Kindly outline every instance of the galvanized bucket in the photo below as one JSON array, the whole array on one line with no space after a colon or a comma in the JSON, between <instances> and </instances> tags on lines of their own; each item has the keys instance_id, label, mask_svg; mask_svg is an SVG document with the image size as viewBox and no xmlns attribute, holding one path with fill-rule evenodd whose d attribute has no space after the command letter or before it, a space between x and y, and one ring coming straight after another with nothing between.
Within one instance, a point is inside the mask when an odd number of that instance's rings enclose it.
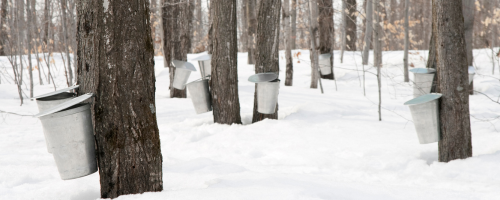
<instances>
[{"instance_id":1,"label":"galvanized bucket","mask_svg":"<svg viewBox=\"0 0 500 200\"><path fill-rule=\"evenodd\" d=\"M322 75L327 75L332 73L331 62L330 63L331 54L329 53L325 54L323 54L319 55L319 66L321 74Z\"/></svg>"},{"instance_id":2,"label":"galvanized bucket","mask_svg":"<svg viewBox=\"0 0 500 200\"><path fill-rule=\"evenodd\" d=\"M259 113L266 114L273 114L275 111L278 98L280 84L280 80L278 79L272 82L265 82L257 83L257 97L258 103L257 101L258 106L257 110Z\"/></svg>"},{"instance_id":3,"label":"galvanized bucket","mask_svg":"<svg viewBox=\"0 0 500 200\"><path fill-rule=\"evenodd\" d=\"M278 74L274 73L261 73L250 76L248 80L257 84L257 105L258 103L257 112L264 114L272 114L275 112L278 99L280 80L276 78L278 78Z\"/></svg>"},{"instance_id":4,"label":"galvanized bucket","mask_svg":"<svg viewBox=\"0 0 500 200\"><path fill-rule=\"evenodd\" d=\"M192 59L198 61L201 75L201 77L204 77L211 76L211 56L210 54L206 54L198 57L194 59Z\"/></svg>"},{"instance_id":5,"label":"galvanized bucket","mask_svg":"<svg viewBox=\"0 0 500 200\"><path fill-rule=\"evenodd\" d=\"M471 84L474 78L475 74L475 68L473 66L469 66L468 69L468 77L469 85Z\"/></svg>"},{"instance_id":6,"label":"galvanized bucket","mask_svg":"<svg viewBox=\"0 0 500 200\"><path fill-rule=\"evenodd\" d=\"M50 108L54 107L75 97L75 93L68 93L67 91L75 89L79 87L79 85L75 85L75 86L70 87L52 92L37 96L32 98L36 100L39 112L41 112L49 109ZM52 153L49 142L47 139L45 139L48 153ZM47 134L44 129L44 134L45 138L47 138Z\"/></svg>"},{"instance_id":7,"label":"galvanized bucket","mask_svg":"<svg viewBox=\"0 0 500 200\"><path fill-rule=\"evenodd\" d=\"M192 102L195 108L196 113L199 114L207 112L212 111L212 104L209 89L208 79L203 79L205 80L198 80L187 84L187 86L189 93L190 93Z\"/></svg>"},{"instance_id":8,"label":"galvanized bucket","mask_svg":"<svg viewBox=\"0 0 500 200\"><path fill-rule=\"evenodd\" d=\"M73 179L89 175L97 171L97 165L95 157L95 142L91 117L90 104L79 103L93 96L91 94L87 94L66 102L34 116L39 117L42 122L44 129L48 133L47 138L51 146L53 154L61 179L66 180Z\"/></svg>"},{"instance_id":9,"label":"galvanized bucket","mask_svg":"<svg viewBox=\"0 0 500 200\"><path fill-rule=\"evenodd\" d=\"M184 90L187 82L192 71L196 71L195 67L190 63L188 62L173 60L172 63L174 65L175 69L175 73L173 83L173 87L180 90Z\"/></svg>"},{"instance_id":10,"label":"galvanized bucket","mask_svg":"<svg viewBox=\"0 0 500 200\"><path fill-rule=\"evenodd\" d=\"M431 68L416 68L409 71L414 73L413 95L415 97L431 93L430 92L432 87L435 74L436 70Z\"/></svg>"},{"instance_id":11,"label":"galvanized bucket","mask_svg":"<svg viewBox=\"0 0 500 200\"><path fill-rule=\"evenodd\" d=\"M406 102L403 104L409 106L418 137L420 144L426 144L440 141L440 132L439 109L439 98L441 98L442 94L436 93L430 93L432 94L423 95Z\"/></svg>"}]
</instances>

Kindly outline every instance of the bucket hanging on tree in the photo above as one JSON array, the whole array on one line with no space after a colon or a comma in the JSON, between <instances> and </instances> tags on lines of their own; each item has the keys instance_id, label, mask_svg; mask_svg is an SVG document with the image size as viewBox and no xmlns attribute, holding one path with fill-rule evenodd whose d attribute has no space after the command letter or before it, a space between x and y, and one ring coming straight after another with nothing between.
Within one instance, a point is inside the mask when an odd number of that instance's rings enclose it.
<instances>
[{"instance_id":1,"label":"bucket hanging on tree","mask_svg":"<svg viewBox=\"0 0 500 200\"><path fill-rule=\"evenodd\" d=\"M416 68L408 71L412 72L414 74L414 78L413 83L414 81L413 88L413 97L417 97L422 95L429 94L431 91L436 70L431 68Z\"/></svg>"},{"instance_id":2,"label":"bucket hanging on tree","mask_svg":"<svg viewBox=\"0 0 500 200\"><path fill-rule=\"evenodd\" d=\"M432 94L423 95L406 102L403 104L409 106L418 137L420 144L424 144L436 142L440 141L440 132L439 109L439 98L441 98L442 94L436 93L430 93Z\"/></svg>"},{"instance_id":3,"label":"bucket hanging on tree","mask_svg":"<svg viewBox=\"0 0 500 200\"><path fill-rule=\"evenodd\" d=\"M92 174L97 171L97 165L95 155L95 140L93 132L93 128L90 108L90 104L82 102L92 97L92 94L86 94L70 100L58 105L40 113L34 116L40 118L44 129L47 133L47 138L50 144L53 154L61 179L65 180L77 178Z\"/></svg>"},{"instance_id":4,"label":"bucket hanging on tree","mask_svg":"<svg viewBox=\"0 0 500 200\"><path fill-rule=\"evenodd\" d=\"M191 96L191 99L194 107L197 114L199 114L207 112L212 111L212 106L211 97L210 95L208 79L203 79L201 80L197 80L187 84L187 88Z\"/></svg>"},{"instance_id":5,"label":"bucket hanging on tree","mask_svg":"<svg viewBox=\"0 0 500 200\"><path fill-rule=\"evenodd\" d=\"M175 68L175 73L173 83L173 87L180 90L184 90L187 82L192 71L196 71L196 69L191 63L183 61L176 60L172 60L172 64Z\"/></svg>"},{"instance_id":6,"label":"bucket hanging on tree","mask_svg":"<svg viewBox=\"0 0 500 200\"><path fill-rule=\"evenodd\" d=\"M264 114L271 114L275 113L277 101L278 101L278 97L279 91L280 81L278 78L278 74L274 73L259 73L249 77L248 81L252 82L257 84L257 90L256 88L257 98L257 112Z\"/></svg>"},{"instance_id":7,"label":"bucket hanging on tree","mask_svg":"<svg viewBox=\"0 0 500 200\"><path fill-rule=\"evenodd\" d=\"M75 89L79 87L79 85L74 86L62 89L52 92L37 96L31 99L35 99L38 107L39 112L42 112L46 110L56 106L62 103L70 100L75 97L75 93L66 92ZM49 148L50 144L48 142L47 138L47 134L44 129L44 134L48 153L52 153L51 148Z\"/></svg>"},{"instance_id":8,"label":"bucket hanging on tree","mask_svg":"<svg viewBox=\"0 0 500 200\"><path fill-rule=\"evenodd\" d=\"M331 58L331 54L329 53L325 53L327 54L323 54L319 55L318 60L319 60L319 64L321 75L328 75L332 73L332 68L330 60Z\"/></svg>"}]
</instances>

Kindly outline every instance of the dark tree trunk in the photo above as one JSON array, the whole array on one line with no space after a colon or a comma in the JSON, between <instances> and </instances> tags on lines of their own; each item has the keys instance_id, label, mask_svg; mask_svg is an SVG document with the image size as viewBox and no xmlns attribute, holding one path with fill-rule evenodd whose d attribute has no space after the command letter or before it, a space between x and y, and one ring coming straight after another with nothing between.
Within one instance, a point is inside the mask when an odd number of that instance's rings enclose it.
<instances>
[{"instance_id":1,"label":"dark tree trunk","mask_svg":"<svg viewBox=\"0 0 500 200\"><path fill-rule=\"evenodd\" d=\"M163 190L162 175L162 158L159 133L157 125L155 101L154 48L151 36L150 13L147 0L110 1L103 5L102 1L94 0L77 0L78 23L77 36L78 44L77 52L78 58L77 67L79 94L91 92L95 94L91 109L95 135L101 188L101 198L115 198L121 195L136 194L153 191L159 191Z\"/></svg>"},{"instance_id":2,"label":"dark tree trunk","mask_svg":"<svg viewBox=\"0 0 500 200\"><path fill-rule=\"evenodd\" d=\"M236 0L211 0L212 17L213 23L212 35L213 51L211 63L212 68L211 75L211 89L213 108L214 122L224 124L241 124L240 107L238 92L237 54L237 39Z\"/></svg>"},{"instance_id":3,"label":"dark tree trunk","mask_svg":"<svg viewBox=\"0 0 500 200\"><path fill-rule=\"evenodd\" d=\"M8 4L7 0L2 0L1 10L0 29L0 56L4 56L6 55L5 51L5 47L7 39L7 33L4 27L7 21L6 19L7 15L7 8Z\"/></svg>"},{"instance_id":4,"label":"dark tree trunk","mask_svg":"<svg viewBox=\"0 0 500 200\"><path fill-rule=\"evenodd\" d=\"M467 58L467 65L469 66L473 66L473 50L472 46L473 34L474 20L475 8L476 10L475 0L462 0L462 6L464 18L464 34L466 44ZM474 91L473 88L473 82L471 82L469 90L470 94L472 95Z\"/></svg>"},{"instance_id":5,"label":"dark tree trunk","mask_svg":"<svg viewBox=\"0 0 500 200\"><path fill-rule=\"evenodd\" d=\"M240 0L241 6L240 14L241 18L240 20L241 24L241 31L240 38L239 42L241 42L241 51L243 52L247 50L248 50L248 41L249 43L248 36L248 28L247 12L247 5L246 1L242 0Z\"/></svg>"},{"instance_id":6,"label":"dark tree trunk","mask_svg":"<svg viewBox=\"0 0 500 200\"><path fill-rule=\"evenodd\" d=\"M428 58L426 66L428 68L432 68L437 70L435 71L438 71L437 64L437 48L436 44L437 32L437 21L436 4L436 0L432 0L432 21L431 32L431 36L429 44L429 51ZM439 82L437 75L434 78L433 85L431 89L431 92L435 93L439 93L439 87L436 86L440 83ZM438 74L439 72L435 73Z\"/></svg>"},{"instance_id":7,"label":"dark tree trunk","mask_svg":"<svg viewBox=\"0 0 500 200\"><path fill-rule=\"evenodd\" d=\"M31 7L31 2L32 1L28 0L26 2L26 8L27 18L26 23L27 39L28 59L28 72L30 80L29 79L30 89L30 98L34 97L33 96L34 83L33 82L33 74L31 58L32 42L32 23L33 23L31 15L32 14Z\"/></svg>"},{"instance_id":8,"label":"dark tree trunk","mask_svg":"<svg viewBox=\"0 0 500 200\"><path fill-rule=\"evenodd\" d=\"M264 0L260 1L258 19L256 53L255 55L256 61L255 73L273 72L279 74L279 50L280 20L281 0ZM257 111L257 86L255 86L254 105L252 122L254 123L266 119L278 119L278 104L274 114L262 114Z\"/></svg>"},{"instance_id":9,"label":"dark tree trunk","mask_svg":"<svg viewBox=\"0 0 500 200\"><path fill-rule=\"evenodd\" d=\"M317 0L319 11L319 20L318 18L319 26L318 28L320 41L318 48L320 54L330 53L333 55L333 44L334 40L333 35L334 28L333 13L333 4L331 0ZM329 79L334 80L333 67L333 56L330 59L330 66L332 73L327 75L320 75L321 78L325 79Z\"/></svg>"},{"instance_id":10,"label":"dark tree trunk","mask_svg":"<svg viewBox=\"0 0 500 200\"><path fill-rule=\"evenodd\" d=\"M443 95L440 102L440 109L441 139L439 142L439 162L447 162L457 159L464 159L472 156L472 148L469 109L469 98L468 73L466 43L464 36L464 24L461 1L436 0L437 25L437 36L436 41L438 59L437 59L439 86L440 91Z\"/></svg>"},{"instance_id":11,"label":"dark tree trunk","mask_svg":"<svg viewBox=\"0 0 500 200\"><path fill-rule=\"evenodd\" d=\"M346 51L356 51L357 35L357 30L356 21L357 17L356 15L357 9L357 5L356 0L345 0L346 2L346 8L348 11L348 13L346 13L345 25L346 33L345 35L346 39Z\"/></svg>"},{"instance_id":12,"label":"dark tree trunk","mask_svg":"<svg viewBox=\"0 0 500 200\"><path fill-rule=\"evenodd\" d=\"M245 0L246 5L246 9L247 23L248 27L247 31L248 37L247 35L248 43L248 64L255 64L255 57L256 41L257 21L256 10L258 5L256 4L256 0Z\"/></svg>"},{"instance_id":13,"label":"dark tree trunk","mask_svg":"<svg viewBox=\"0 0 500 200\"><path fill-rule=\"evenodd\" d=\"M285 86L292 86L293 84L293 64L292 51L291 53L292 48L292 44L294 40L292 37L290 21L290 1L288 0L284 0L283 3L282 9L283 9L282 13L284 26L285 30L285 51L286 67L286 71Z\"/></svg>"}]
</instances>

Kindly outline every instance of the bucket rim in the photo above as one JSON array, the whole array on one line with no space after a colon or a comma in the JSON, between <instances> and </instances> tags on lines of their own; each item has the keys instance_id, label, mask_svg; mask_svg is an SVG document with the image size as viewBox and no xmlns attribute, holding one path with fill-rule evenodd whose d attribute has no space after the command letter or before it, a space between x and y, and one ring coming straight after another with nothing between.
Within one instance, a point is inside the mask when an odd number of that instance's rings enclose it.
<instances>
[{"instance_id":1,"label":"bucket rim","mask_svg":"<svg viewBox=\"0 0 500 200\"><path fill-rule=\"evenodd\" d=\"M186 86L192 84L199 82L207 82L210 80L208 79L198 79L196 80L195 80L185 84Z\"/></svg>"},{"instance_id":2,"label":"bucket rim","mask_svg":"<svg viewBox=\"0 0 500 200\"><path fill-rule=\"evenodd\" d=\"M324 54L320 54L318 57L319 60L323 60L330 59L332 55L330 54L332 53L326 53Z\"/></svg>"},{"instance_id":3,"label":"bucket rim","mask_svg":"<svg viewBox=\"0 0 500 200\"><path fill-rule=\"evenodd\" d=\"M70 107L54 113L40 117L41 120L52 118L58 118L74 114L82 112L90 109L90 103L80 103Z\"/></svg>"},{"instance_id":4,"label":"bucket rim","mask_svg":"<svg viewBox=\"0 0 500 200\"><path fill-rule=\"evenodd\" d=\"M250 82L257 83L266 82L270 82L275 80L280 76L276 73L272 72L267 72L265 73L261 73L255 74L249 77L248 80Z\"/></svg>"},{"instance_id":5,"label":"bucket rim","mask_svg":"<svg viewBox=\"0 0 500 200\"><path fill-rule=\"evenodd\" d=\"M425 103L438 99L442 97L442 94L438 93L431 93L429 94L423 95L410 100L404 103L404 105L408 105L409 106L421 104Z\"/></svg>"},{"instance_id":6,"label":"bucket rim","mask_svg":"<svg viewBox=\"0 0 500 200\"><path fill-rule=\"evenodd\" d=\"M173 66L177 69L182 69L192 71L196 71L196 69L193 64L190 63L185 61L176 60L172 60L172 62L171 62Z\"/></svg>"},{"instance_id":7,"label":"bucket rim","mask_svg":"<svg viewBox=\"0 0 500 200\"><path fill-rule=\"evenodd\" d=\"M475 74L475 68L473 66L469 66L468 69L468 74Z\"/></svg>"},{"instance_id":8,"label":"bucket rim","mask_svg":"<svg viewBox=\"0 0 500 200\"><path fill-rule=\"evenodd\" d=\"M72 99L68 101L62 103L56 106L50 108L33 116L34 117L38 118L55 113L59 112L66 109L78 104L92 97L93 95L92 93L88 93Z\"/></svg>"},{"instance_id":9,"label":"bucket rim","mask_svg":"<svg viewBox=\"0 0 500 200\"><path fill-rule=\"evenodd\" d=\"M66 88L58 90L48 93L33 97L30 99L35 99L35 100L37 99L46 97L55 95L71 90L78 88L79 88L79 85L76 85Z\"/></svg>"},{"instance_id":10,"label":"bucket rim","mask_svg":"<svg viewBox=\"0 0 500 200\"><path fill-rule=\"evenodd\" d=\"M436 72L436 70L432 68L416 68L409 70L411 72L417 74L431 74Z\"/></svg>"},{"instance_id":11,"label":"bucket rim","mask_svg":"<svg viewBox=\"0 0 500 200\"><path fill-rule=\"evenodd\" d=\"M212 55L210 54L203 54L205 55L201 55L191 60L200 61L206 61L211 60Z\"/></svg>"},{"instance_id":12,"label":"bucket rim","mask_svg":"<svg viewBox=\"0 0 500 200\"><path fill-rule=\"evenodd\" d=\"M68 92L64 92L56 94L50 96L39 98L36 99L37 102L42 102L55 101L60 100L73 98L76 94Z\"/></svg>"}]
</instances>

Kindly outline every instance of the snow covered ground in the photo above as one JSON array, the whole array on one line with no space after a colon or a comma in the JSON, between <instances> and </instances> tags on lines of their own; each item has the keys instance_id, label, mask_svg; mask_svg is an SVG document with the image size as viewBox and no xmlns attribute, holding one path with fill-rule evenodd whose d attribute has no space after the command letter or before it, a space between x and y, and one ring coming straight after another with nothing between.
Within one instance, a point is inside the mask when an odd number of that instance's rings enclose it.
<instances>
[{"instance_id":1,"label":"snow covered ground","mask_svg":"<svg viewBox=\"0 0 500 200\"><path fill-rule=\"evenodd\" d=\"M279 97L279 120L265 120L251 125L254 85L246 80L254 73L253 66L246 64L246 54L239 53L239 92L243 125L222 125L213 123L212 112L196 115L190 99L170 99L168 88L168 70L163 70L163 57L156 57L156 102L163 156L164 192L122 196L119 200L140 199L205 199L209 200L232 199L384 199L500 199L500 105L480 94L472 95L470 99L473 151L473 158L443 163L437 161L437 143L423 145L419 144L409 110L403 103L412 98L412 85L403 81L402 59L404 54L400 51L384 52L384 63L382 83L382 121L378 121L376 70L367 65L366 82L366 98L363 94L360 52L346 52L343 65L339 60L339 52L335 53L335 66L337 90L333 80L323 80L325 94L321 94L319 89L309 89L311 71L308 63L309 51L293 51L301 54L294 58L294 87L285 87L282 80ZM47 153L41 125L38 119L0 113L0 199L66 199L79 200L100 198L98 173L78 179L65 181L61 180L51 154ZM36 103L25 99L25 105L20 106L16 88L8 77L13 75L6 58L2 57L0 63L1 80L0 89L0 110L28 115L37 113ZM500 96L499 72L491 76L490 50L474 50L475 64L478 74L474 82L475 89L497 101ZM58 88L66 88L61 56L56 54L54 62L57 66L56 84ZM424 67L427 51L411 51L410 62L416 67ZM35 95L53 91L53 85L38 85L38 71L35 70ZM281 51L280 66L280 79L285 80L284 55ZM200 73L191 73L191 80L199 79ZM188 55L192 59L198 55ZM29 94L26 87L24 93Z\"/></svg>"}]
</instances>

